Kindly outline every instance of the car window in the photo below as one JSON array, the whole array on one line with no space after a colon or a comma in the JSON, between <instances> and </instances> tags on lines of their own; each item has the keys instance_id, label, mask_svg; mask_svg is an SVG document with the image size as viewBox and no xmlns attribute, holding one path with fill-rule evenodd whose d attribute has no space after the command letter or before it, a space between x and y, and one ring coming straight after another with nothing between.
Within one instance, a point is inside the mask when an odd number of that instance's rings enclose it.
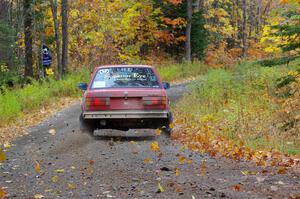
<instances>
[{"instance_id":1,"label":"car window","mask_svg":"<svg viewBox=\"0 0 300 199\"><path fill-rule=\"evenodd\" d=\"M105 88L157 88L161 87L156 76L154 72L151 68L140 67L114 67L110 68L103 68L98 70L94 78L92 85L92 89Z\"/></svg>"}]
</instances>

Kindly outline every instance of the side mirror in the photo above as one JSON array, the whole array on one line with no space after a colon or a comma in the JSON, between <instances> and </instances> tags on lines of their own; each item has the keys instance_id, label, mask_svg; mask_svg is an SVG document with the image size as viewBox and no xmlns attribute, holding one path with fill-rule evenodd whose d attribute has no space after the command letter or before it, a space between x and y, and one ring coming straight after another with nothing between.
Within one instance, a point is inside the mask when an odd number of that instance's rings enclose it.
<instances>
[{"instance_id":1,"label":"side mirror","mask_svg":"<svg viewBox=\"0 0 300 199\"><path fill-rule=\"evenodd\" d=\"M166 90L170 88L170 84L167 82L163 82L163 88Z\"/></svg>"},{"instance_id":2,"label":"side mirror","mask_svg":"<svg viewBox=\"0 0 300 199\"><path fill-rule=\"evenodd\" d=\"M84 91L86 91L88 86L86 83L79 83L78 88Z\"/></svg>"}]
</instances>

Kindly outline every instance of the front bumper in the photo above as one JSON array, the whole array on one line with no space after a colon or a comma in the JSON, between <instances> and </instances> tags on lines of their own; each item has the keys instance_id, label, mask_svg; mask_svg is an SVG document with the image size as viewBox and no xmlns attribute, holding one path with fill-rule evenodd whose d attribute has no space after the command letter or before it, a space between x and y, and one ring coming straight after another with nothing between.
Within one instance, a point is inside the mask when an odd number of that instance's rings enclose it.
<instances>
[{"instance_id":1,"label":"front bumper","mask_svg":"<svg viewBox=\"0 0 300 199\"><path fill-rule=\"evenodd\" d=\"M169 116L170 112L167 110L128 110L124 111L97 111L93 112L91 111L87 111L83 112L83 118L86 119L134 119L153 118L160 118L165 119L169 118Z\"/></svg>"}]
</instances>

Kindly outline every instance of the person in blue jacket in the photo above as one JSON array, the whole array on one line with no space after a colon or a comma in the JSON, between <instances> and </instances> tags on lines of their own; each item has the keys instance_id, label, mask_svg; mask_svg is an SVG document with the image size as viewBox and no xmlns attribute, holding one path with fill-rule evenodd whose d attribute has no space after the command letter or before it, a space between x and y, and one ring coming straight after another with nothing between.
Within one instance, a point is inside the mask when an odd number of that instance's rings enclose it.
<instances>
[{"instance_id":1,"label":"person in blue jacket","mask_svg":"<svg viewBox=\"0 0 300 199\"><path fill-rule=\"evenodd\" d=\"M44 70L45 77L46 76L48 75L48 71L52 70L51 69L50 66L51 68L52 59L49 48L45 45L43 45L42 48L42 52L43 60L42 58Z\"/></svg>"}]
</instances>

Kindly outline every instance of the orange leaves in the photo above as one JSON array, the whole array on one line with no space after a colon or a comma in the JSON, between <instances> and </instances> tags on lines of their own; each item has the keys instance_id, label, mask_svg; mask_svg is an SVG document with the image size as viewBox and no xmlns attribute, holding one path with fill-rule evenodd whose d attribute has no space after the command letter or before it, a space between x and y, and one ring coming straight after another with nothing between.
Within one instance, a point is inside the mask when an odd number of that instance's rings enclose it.
<instances>
[{"instance_id":1,"label":"orange leaves","mask_svg":"<svg viewBox=\"0 0 300 199\"><path fill-rule=\"evenodd\" d=\"M41 166L39 162L37 161L35 161L35 171L39 174L41 174Z\"/></svg>"},{"instance_id":2,"label":"orange leaves","mask_svg":"<svg viewBox=\"0 0 300 199\"><path fill-rule=\"evenodd\" d=\"M206 175L207 171L206 161L202 161L200 169L200 173L202 177L203 176Z\"/></svg>"},{"instance_id":3,"label":"orange leaves","mask_svg":"<svg viewBox=\"0 0 300 199\"><path fill-rule=\"evenodd\" d=\"M287 0L281 0L278 2L282 5L288 4L289 1Z\"/></svg>"},{"instance_id":4,"label":"orange leaves","mask_svg":"<svg viewBox=\"0 0 300 199\"><path fill-rule=\"evenodd\" d=\"M235 185L234 187L233 185L233 190L239 192L241 189L240 185Z\"/></svg>"},{"instance_id":5,"label":"orange leaves","mask_svg":"<svg viewBox=\"0 0 300 199\"><path fill-rule=\"evenodd\" d=\"M0 187L0 199L5 199L6 197L6 193L3 189L3 188Z\"/></svg>"},{"instance_id":6,"label":"orange leaves","mask_svg":"<svg viewBox=\"0 0 300 199\"><path fill-rule=\"evenodd\" d=\"M156 129L155 131L155 135L158 136L162 135L161 134L161 130L160 129Z\"/></svg>"},{"instance_id":7,"label":"orange leaves","mask_svg":"<svg viewBox=\"0 0 300 199\"><path fill-rule=\"evenodd\" d=\"M183 0L166 0L163 2L172 4L176 6L182 3Z\"/></svg>"},{"instance_id":8,"label":"orange leaves","mask_svg":"<svg viewBox=\"0 0 300 199\"><path fill-rule=\"evenodd\" d=\"M152 164L153 162L151 158L145 158L144 161L145 164Z\"/></svg>"},{"instance_id":9,"label":"orange leaves","mask_svg":"<svg viewBox=\"0 0 300 199\"><path fill-rule=\"evenodd\" d=\"M186 21L185 19L180 17L175 19L171 19L166 17L161 17L161 21L167 25L173 26L171 27L174 28L181 28L186 26Z\"/></svg>"},{"instance_id":10,"label":"orange leaves","mask_svg":"<svg viewBox=\"0 0 300 199\"><path fill-rule=\"evenodd\" d=\"M1 148L0 150L0 163L5 161L6 159L6 157L3 151L2 150Z\"/></svg>"},{"instance_id":11,"label":"orange leaves","mask_svg":"<svg viewBox=\"0 0 300 199\"><path fill-rule=\"evenodd\" d=\"M150 144L150 146L152 151L157 152L161 149L160 148L157 141L153 142Z\"/></svg>"},{"instance_id":12,"label":"orange leaves","mask_svg":"<svg viewBox=\"0 0 300 199\"><path fill-rule=\"evenodd\" d=\"M187 160L185 156L180 156L178 159L178 163L180 164L184 164Z\"/></svg>"},{"instance_id":13,"label":"orange leaves","mask_svg":"<svg viewBox=\"0 0 300 199\"><path fill-rule=\"evenodd\" d=\"M286 168L297 166L300 162L286 155L281 154L276 151L271 152L263 151L254 151L246 147L242 136L235 142L234 141L222 136L220 132L222 129L210 119L203 119L199 121L199 119L195 119L189 115L184 115L180 112L180 120L175 120L174 124L176 125L172 135L173 138L179 140L188 147L192 150L200 152L204 152L210 154L211 157L214 157L218 155L236 160L244 160L251 161L255 162L258 166L278 166L283 167L276 172L279 174L286 174ZM206 171L206 166L204 161L202 164L200 170L201 175L205 175ZM186 158L182 155L178 160L180 164L187 162Z\"/></svg>"}]
</instances>

